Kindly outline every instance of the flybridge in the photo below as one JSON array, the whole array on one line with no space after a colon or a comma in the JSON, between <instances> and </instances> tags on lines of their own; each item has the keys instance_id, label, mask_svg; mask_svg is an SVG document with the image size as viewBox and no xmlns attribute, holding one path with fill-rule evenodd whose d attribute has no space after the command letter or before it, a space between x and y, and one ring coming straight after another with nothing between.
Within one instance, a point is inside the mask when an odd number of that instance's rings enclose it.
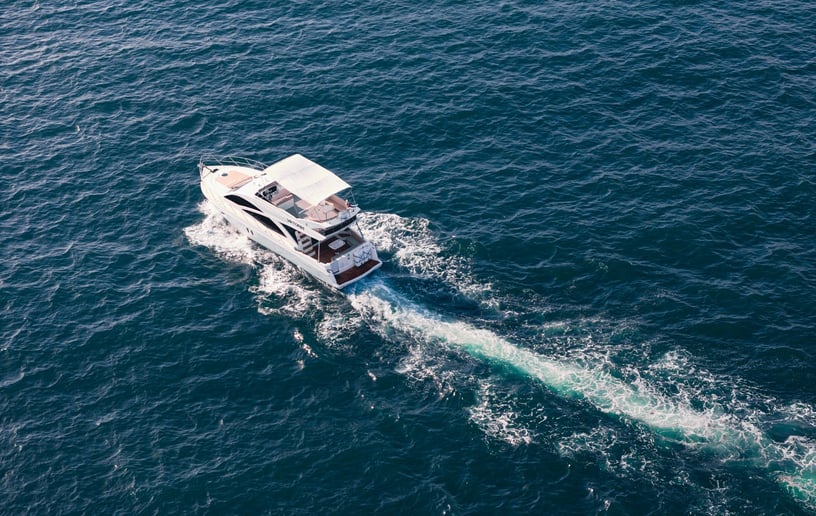
<instances>
[{"instance_id":1,"label":"flybridge","mask_svg":"<svg viewBox=\"0 0 816 516\"><path fill-rule=\"evenodd\" d=\"M264 169L263 172L272 180L278 183L289 192L312 205L317 205L322 201L344 190L351 188L349 184L327 169L299 154L295 154Z\"/></svg>"}]
</instances>

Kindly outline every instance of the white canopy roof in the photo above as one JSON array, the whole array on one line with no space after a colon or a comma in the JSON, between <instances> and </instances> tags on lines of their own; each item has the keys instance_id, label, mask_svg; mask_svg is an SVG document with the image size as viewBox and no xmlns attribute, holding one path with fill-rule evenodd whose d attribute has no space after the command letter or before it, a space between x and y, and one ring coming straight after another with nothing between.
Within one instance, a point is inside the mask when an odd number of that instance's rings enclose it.
<instances>
[{"instance_id":1,"label":"white canopy roof","mask_svg":"<svg viewBox=\"0 0 816 516\"><path fill-rule=\"evenodd\" d=\"M264 172L294 195L314 205L334 194L350 187L351 186L327 169L299 154L294 154L266 168Z\"/></svg>"}]
</instances>

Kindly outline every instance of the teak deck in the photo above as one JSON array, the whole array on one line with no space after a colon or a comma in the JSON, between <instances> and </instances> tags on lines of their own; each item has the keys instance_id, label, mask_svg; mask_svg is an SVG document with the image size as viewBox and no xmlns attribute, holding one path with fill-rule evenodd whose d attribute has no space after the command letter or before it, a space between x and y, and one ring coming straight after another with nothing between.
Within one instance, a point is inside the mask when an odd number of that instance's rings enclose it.
<instances>
[{"instance_id":1,"label":"teak deck","mask_svg":"<svg viewBox=\"0 0 816 516\"><path fill-rule=\"evenodd\" d=\"M376 266L380 263L378 260L371 259L359 266L355 266L341 273L335 274L335 277L338 285L342 285L364 274Z\"/></svg>"}]
</instances>

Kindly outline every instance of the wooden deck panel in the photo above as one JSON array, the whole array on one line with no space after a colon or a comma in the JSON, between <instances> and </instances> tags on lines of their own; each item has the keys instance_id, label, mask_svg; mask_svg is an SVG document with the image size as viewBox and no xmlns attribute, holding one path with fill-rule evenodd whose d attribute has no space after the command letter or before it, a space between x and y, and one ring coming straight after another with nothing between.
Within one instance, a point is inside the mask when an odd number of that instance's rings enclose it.
<instances>
[{"instance_id":1,"label":"wooden deck panel","mask_svg":"<svg viewBox=\"0 0 816 516\"><path fill-rule=\"evenodd\" d=\"M340 237L347 243L343 246L336 250L329 247L329 243L336 240L336 238L324 241L319 244L319 261L322 263L330 263L335 256L343 253L349 250L350 245L356 246L363 242L358 242L356 238L346 235Z\"/></svg>"},{"instance_id":2,"label":"wooden deck panel","mask_svg":"<svg viewBox=\"0 0 816 516\"><path fill-rule=\"evenodd\" d=\"M355 266L341 273L335 274L335 277L338 285L342 285L347 282L352 280L364 274L381 263L379 260L371 259L359 266Z\"/></svg>"}]
</instances>

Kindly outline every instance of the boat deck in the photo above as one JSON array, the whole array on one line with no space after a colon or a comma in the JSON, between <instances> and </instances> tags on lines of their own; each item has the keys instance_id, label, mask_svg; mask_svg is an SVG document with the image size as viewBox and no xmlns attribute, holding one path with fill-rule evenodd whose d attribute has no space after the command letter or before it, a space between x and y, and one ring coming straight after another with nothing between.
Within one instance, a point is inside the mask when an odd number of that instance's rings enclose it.
<instances>
[{"instance_id":1,"label":"boat deck","mask_svg":"<svg viewBox=\"0 0 816 516\"><path fill-rule=\"evenodd\" d=\"M370 259L359 266L355 266L341 273L335 274L335 278L339 286L341 286L348 282L353 280L365 274L382 263L378 260Z\"/></svg>"},{"instance_id":2,"label":"boat deck","mask_svg":"<svg viewBox=\"0 0 816 516\"><path fill-rule=\"evenodd\" d=\"M317 257L319 257L320 263L329 263L333 260L335 256L344 253L350 249L364 243L349 233L348 233L338 235L338 237L325 240L319 244Z\"/></svg>"},{"instance_id":3,"label":"boat deck","mask_svg":"<svg viewBox=\"0 0 816 516\"><path fill-rule=\"evenodd\" d=\"M231 190L250 181L252 177L236 169L228 169L221 171L217 168L212 169L212 173L217 174L216 181Z\"/></svg>"}]
</instances>

